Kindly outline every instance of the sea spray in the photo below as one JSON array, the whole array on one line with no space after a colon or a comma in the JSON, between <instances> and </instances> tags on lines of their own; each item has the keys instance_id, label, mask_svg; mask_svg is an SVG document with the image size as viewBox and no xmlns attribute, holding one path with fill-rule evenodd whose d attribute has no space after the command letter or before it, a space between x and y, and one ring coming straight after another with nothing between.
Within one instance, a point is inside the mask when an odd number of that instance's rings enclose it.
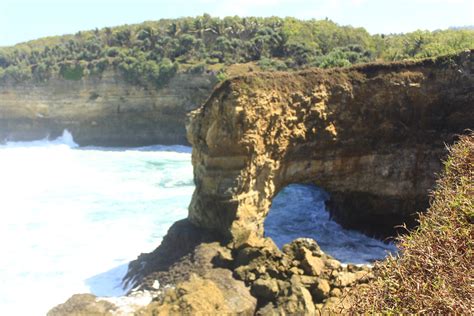
<instances>
[{"instance_id":1,"label":"sea spray","mask_svg":"<svg viewBox=\"0 0 474 316\"><path fill-rule=\"evenodd\" d=\"M0 190L1 194L0 249L2 256L0 263L0 313L4 315L43 315L53 306L63 302L74 293L92 292L98 295L122 295L121 280L126 271L128 262L142 252L150 252L157 246L171 224L187 216L187 209L193 190L190 148L182 146L155 146L139 148L78 148L70 134L66 130L61 137L55 140L42 140L30 142L10 142L0 146Z\"/></svg>"},{"instance_id":2,"label":"sea spray","mask_svg":"<svg viewBox=\"0 0 474 316\"><path fill-rule=\"evenodd\" d=\"M194 189L190 147L182 146L154 146L134 148L77 147L71 134L66 131L58 139L27 142L10 142L0 146L0 210L1 214L0 231L2 259L0 263L0 314L5 315L43 315L53 306L63 302L75 293L91 292L101 296L123 295L121 280L127 269L127 263L143 252L149 252L156 248L172 223L187 216L187 209ZM267 220L277 219L273 225L266 223L266 231L280 245L297 237L315 237L325 251L346 262L361 263L382 257L394 247L366 237L356 232L347 232L330 220L328 214L319 207L323 201L319 191L307 186L291 186L273 200L274 205ZM304 212L295 217L291 217L298 209Z\"/></svg>"}]
</instances>

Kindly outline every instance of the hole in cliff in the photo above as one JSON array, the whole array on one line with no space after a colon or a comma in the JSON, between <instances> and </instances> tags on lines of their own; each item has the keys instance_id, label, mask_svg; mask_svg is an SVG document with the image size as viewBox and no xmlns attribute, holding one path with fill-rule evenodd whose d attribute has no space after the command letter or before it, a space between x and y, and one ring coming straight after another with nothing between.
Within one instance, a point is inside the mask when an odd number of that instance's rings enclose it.
<instances>
[{"instance_id":1,"label":"hole in cliff","mask_svg":"<svg viewBox=\"0 0 474 316\"><path fill-rule=\"evenodd\" d=\"M308 237L317 241L322 250L344 263L353 263L358 264L369 263L383 258L390 252L396 252L396 246L367 236L357 231L344 229L337 223L331 219L325 207L325 201L330 197L324 190L314 185L300 184L291 184L283 189L274 197L270 211L264 222L265 235L273 239L280 248L285 244L297 238Z\"/></svg>"}]
</instances>

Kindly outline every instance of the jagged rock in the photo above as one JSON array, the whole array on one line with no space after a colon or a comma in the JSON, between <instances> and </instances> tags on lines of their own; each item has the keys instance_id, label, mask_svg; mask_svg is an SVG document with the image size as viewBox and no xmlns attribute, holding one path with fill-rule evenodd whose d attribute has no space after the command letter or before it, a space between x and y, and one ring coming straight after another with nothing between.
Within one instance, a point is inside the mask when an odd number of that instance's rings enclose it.
<instances>
[{"instance_id":1,"label":"jagged rock","mask_svg":"<svg viewBox=\"0 0 474 316\"><path fill-rule=\"evenodd\" d=\"M352 285L366 281L372 277L370 270L352 265L344 268L334 259L323 253L315 241L303 238L284 246L281 253L270 240L263 238L263 222L276 193L288 183L316 181L331 193L329 204L332 215L344 225L386 233L395 225L409 219L412 211L423 209L427 191L434 182L434 174L438 169L440 156L444 155L444 144L472 125L474 118L471 101L474 97L472 65L473 52L466 52L449 60L443 59L381 65L365 65L347 69L311 70L288 74L263 74L233 78L221 84L202 107L192 113L187 128L188 138L193 145L193 163L196 187L190 207L188 220L174 224L156 252L142 255L130 267L127 280L144 288L152 288L155 280L170 289L144 310L142 314L231 313L254 314L258 303L249 291L260 296L259 304L265 304L256 314L315 314L315 305L321 313L342 313L350 303L345 294Z\"/></svg>"},{"instance_id":2,"label":"jagged rock","mask_svg":"<svg viewBox=\"0 0 474 316\"><path fill-rule=\"evenodd\" d=\"M252 283L252 285L251 292L253 296L263 298L269 300L273 300L278 296L279 290L278 282L274 279L259 279Z\"/></svg>"},{"instance_id":3,"label":"jagged rock","mask_svg":"<svg viewBox=\"0 0 474 316\"><path fill-rule=\"evenodd\" d=\"M205 279L193 274L188 281L179 284L174 288L168 290L162 302L156 302L149 305L136 314L141 315L184 314L219 314L223 313L230 314L253 315L256 305L256 301L250 294L246 288L230 277L230 270L228 274L223 274L225 277L225 282L218 282L207 278Z\"/></svg>"},{"instance_id":4,"label":"jagged rock","mask_svg":"<svg viewBox=\"0 0 474 316\"><path fill-rule=\"evenodd\" d=\"M97 299L97 297L91 294L75 294L64 303L57 306L51 309L47 314L49 316L66 316L64 315L73 316L112 316L117 308L118 307L109 302Z\"/></svg>"},{"instance_id":5,"label":"jagged rock","mask_svg":"<svg viewBox=\"0 0 474 316\"><path fill-rule=\"evenodd\" d=\"M310 293L305 287L297 285L292 285L291 290L291 294L286 297L281 297L277 304L279 310L291 315L299 313L308 314L314 314L315 310L313 301Z\"/></svg>"},{"instance_id":6,"label":"jagged rock","mask_svg":"<svg viewBox=\"0 0 474 316\"><path fill-rule=\"evenodd\" d=\"M301 269L298 268L294 266L290 268L289 271L290 272L293 274L300 275L304 273L305 272Z\"/></svg>"},{"instance_id":7,"label":"jagged rock","mask_svg":"<svg viewBox=\"0 0 474 316\"><path fill-rule=\"evenodd\" d=\"M318 277L312 276L303 275L299 276L299 278L300 282L306 287L311 287L317 283L319 279Z\"/></svg>"},{"instance_id":8,"label":"jagged rock","mask_svg":"<svg viewBox=\"0 0 474 316\"><path fill-rule=\"evenodd\" d=\"M353 284L357 281L357 277L355 273L351 272L342 272L338 274L334 283L337 287L345 287L349 286Z\"/></svg>"},{"instance_id":9,"label":"jagged rock","mask_svg":"<svg viewBox=\"0 0 474 316\"><path fill-rule=\"evenodd\" d=\"M341 268L341 264L338 260L332 259L327 259L325 262L326 267L327 267L331 270L339 270Z\"/></svg>"},{"instance_id":10,"label":"jagged rock","mask_svg":"<svg viewBox=\"0 0 474 316\"><path fill-rule=\"evenodd\" d=\"M328 281L324 279L318 279L316 286L312 286L311 292L317 303L318 302L322 302L322 301L330 296L331 287Z\"/></svg>"},{"instance_id":11,"label":"jagged rock","mask_svg":"<svg viewBox=\"0 0 474 316\"><path fill-rule=\"evenodd\" d=\"M379 235L393 235L393 227L404 222L414 224L413 211L425 209L428 204L428 192L435 183L435 174L441 170L440 158L446 153L445 143L451 143L457 135L472 127L474 116L472 109L474 75L472 71L473 53L469 50L458 55L423 61L365 65L344 69L315 69L291 73L254 74L232 78L222 83L202 106L190 114L187 129L188 138L193 147L193 161L196 189L189 210L189 220L199 226L217 231L238 243L254 233L263 238L263 223L270 207L272 198L288 183L316 183L330 193L328 204L332 217L347 227L355 228Z\"/></svg>"},{"instance_id":12,"label":"jagged rock","mask_svg":"<svg viewBox=\"0 0 474 316\"><path fill-rule=\"evenodd\" d=\"M321 257L324 254L315 240L310 238L299 238L294 240L290 244L286 244L282 247L282 251L286 254L291 258L299 260L303 260L304 255L309 251L313 256Z\"/></svg>"},{"instance_id":13,"label":"jagged rock","mask_svg":"<svg viewBox=\"0 0 474 316\"><path fill-rule=\"evenodd\" d=\"M313 255L308 249L304 248L302 248L303 254L304 252L303 257L301 262L301 266L302 268L307 274L315 276L319 276L322 272L325 266L324 262L321 258L313 256Z\"/></svg>"}]
</instances>

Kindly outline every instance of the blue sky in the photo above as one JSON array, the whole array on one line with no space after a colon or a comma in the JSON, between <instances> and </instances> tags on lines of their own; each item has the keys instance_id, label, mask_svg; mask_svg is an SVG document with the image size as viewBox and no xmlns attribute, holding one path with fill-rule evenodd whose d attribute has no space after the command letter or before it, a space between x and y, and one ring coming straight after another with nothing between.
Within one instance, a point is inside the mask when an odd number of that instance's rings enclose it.
<instances>
[{"instance_id":1,"label":"blue sky","mask_svg":"<svg viewBox=\"0 0 474 316\"><path fill-rule=\"evenodd\" d=\"M474 0L317 0L148 0L0 0L0 47L46 36L68 34L83 30L126 24L138 23L148 20L200 15L206 13L216 16L238 15L243 16L292 16L304 19L323 19L327 17L340 24L365 27L370 33L396 33L413 31L417 29L442 29L452 26L474 25Z\"/></svg>"}]
</instances>

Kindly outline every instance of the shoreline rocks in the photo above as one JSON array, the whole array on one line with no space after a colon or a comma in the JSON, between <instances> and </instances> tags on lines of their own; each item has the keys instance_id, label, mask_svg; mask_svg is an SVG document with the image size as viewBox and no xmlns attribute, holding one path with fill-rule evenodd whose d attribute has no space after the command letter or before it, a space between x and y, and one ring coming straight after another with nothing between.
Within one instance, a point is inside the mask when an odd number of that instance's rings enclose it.
<instances>
[{"instance_id":1,"label":"shoreline rocks","mask_svg":"<svg viewBox=\"0 0 474 316\"><path fill-rule=\"evenodd\" d=\"M130 264L125 281L140 290L160 292L149 305L134 311L138 315L191 313L208 314L223 313L248 315L339 314L346 312L351 305L350 290L371 281L374 276L369 266L344 265L322 251L315 240L303 238L297 239L280 249L268 238L264 238L263 221L270 208L272 198L287 184L297 182L317 183L332 194L331 211L336 219L347 227L356 228L375 234L392 234L394 225L413 220L413 213L423 210L428 200L427 192L434 183L435 173L440 170L440 159L445 153L445 143L449 143L473 123L472 101L474 97L473 50L459 55L413 62L385 64L371 64L344 69L320 70L316 69L295 73L259 74L233 78L221 84L204 105L192 113L187 128L188 139L194 145L192 158L196 187L187 218L174 224L159 247L150 254L143 254ZM91 306L89 296L84 308L104 308Z\"/></svg>"}]
</instances>

